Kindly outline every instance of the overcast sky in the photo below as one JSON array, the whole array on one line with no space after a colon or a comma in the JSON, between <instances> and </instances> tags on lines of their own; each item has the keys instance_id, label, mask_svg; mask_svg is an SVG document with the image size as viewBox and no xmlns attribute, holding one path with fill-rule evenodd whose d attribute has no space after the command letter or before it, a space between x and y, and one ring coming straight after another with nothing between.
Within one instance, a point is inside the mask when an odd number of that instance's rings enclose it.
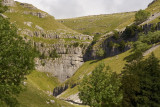
<instances>
[{"instance_id":1,"label":"overcast sky","mask_svg":"<svg viewBox=\"0 0 160 107\"><path fill-rule=\"evenodd\" d=\"M149 3L153 1L154 0L16 0L16 1L28 3L32 4L38 8L42 10L47 12L52 15L57 19L77 17L82 16L92 15L105 14L121 12L134 11L141 9L145 9Z\"/></svg>"}]
</instances>

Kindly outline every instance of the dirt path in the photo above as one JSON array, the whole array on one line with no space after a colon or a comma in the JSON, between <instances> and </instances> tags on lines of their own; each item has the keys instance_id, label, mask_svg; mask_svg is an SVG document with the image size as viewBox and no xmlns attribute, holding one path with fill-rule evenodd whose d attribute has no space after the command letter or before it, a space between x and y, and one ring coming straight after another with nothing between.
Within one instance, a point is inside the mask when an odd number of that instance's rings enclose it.
<instances>
[{"instance_id":1,"label":"dirt path","mask_svg":"<svg viewBox=\"0 0 160 107\"><path fill-rule=\"evenodd\" d=\"M155 46L154 46L145 52L144 51L143 56L146 56L151 53L156 49L159 47L160 47L160 44L159 44Z\"/></svg>"}]
</instances>

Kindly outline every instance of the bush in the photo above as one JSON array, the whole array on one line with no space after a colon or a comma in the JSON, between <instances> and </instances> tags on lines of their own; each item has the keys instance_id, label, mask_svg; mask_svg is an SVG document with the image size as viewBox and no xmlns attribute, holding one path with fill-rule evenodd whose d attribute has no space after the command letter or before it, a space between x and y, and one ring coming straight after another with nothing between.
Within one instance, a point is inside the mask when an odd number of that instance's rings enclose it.
<instances>
[{"instance_id":1,"label":"bush","mask_svg":"<svg viewBox=\"0 0 160 107\"><path fill-rule=\"evenodd\" d=\"M104 56L105 52L101 47L96 53L97 56L102 57Z\"/></svg>"},{"instance_id":2,"label":"bush","mask_svg":"<svg viewBox=\"0 0 160 107\"><path fill-rule=\"evenodd\" d=\"M112 49L114 45L113 41L109 41L111 42L108 42L108 46L111 50Z\"/></svg>"},{"instance_id":3,"label":"bush","mask_svg":"<svg viewBox=\"0 0 160 107\"><path fill-rule=\"evenodd\" d=\"M94 36L93 40L93 44L94 44L98 41L101 36L99 33L96 33Z\"/></svg>"},{"instance_id":4,"label":"bush","mask_svg":"<svg viewBox=\"0 0 160 107\"><path fill-rule=\"evenodd\" d=\"M49 56L54 59L57 58L61 57L57 54L57 53L55 49L51 51Z\"/></svg>"},{"instance_id":5,"label":"bush","mask_svg":"<svg viewBox=\"0 0 160 107\"><path fill-rule=\"evenodd\" d=\"M137 25L134 24L130 26L127 26L125 30L122 35L123 39L126 39L135 37L136 35L137 34L142 31L142 28Z\"/></svg>"},{"instance_id":6,"label":"bush","mask_svg":"<svg viewBox=\"0 0 160 107\"><path fill-rule=\"evenodd\" d=\"M74 48L75 47L78 47L79 46L79 42L75 42L77 43L73 43Z\"/></svg>"},{"instance_id":7,"label":"bush","mask_svg":"<svg viewBox=\"0 0 160 107\"><path fill-rule=\"evenodd\" d=\"M149 58L138 61L133 61L133 62L126 65L123 72L122 82L123 96L122 105L123 103L122 107L159 107L160 103L160 90L159 92L160 86L160 61L152 54Z\"/></svg>"},{"instance_id":8,"label":"bush","mask_svg":"<svg viewBox=\"0 0 160 107\"><path fill-rule=\"evenodd\" d=\"M120 42L119 45L119 49L120 51L124 51L125 47L125 43L126 44L124 40Z\"/></svg>"},{"instance_id":9,"label":"bush","mask_svg":"<svg viewBox=\"0 0 160 107\"><path fill-rule=\"evenodd\" d=\"M114 32L113 39L118 40L119 38L119 32L115 30L112 32Z\"/></svg>"},{"instance_id":10,"label":"bush","mask_svg":"<svg viewBox=\"0 0 160 107\"><path fill-rule=\"evenodd\" d=\"M147 20L149 18L150 14L151 13L145 10L139 10L135 15L135 20L136 24L140 24Z\"/></svg>"},{"instance_id":11,"label":"bush","mask_svg":"<svg viewBox=\"0 0 160 107\"><path fill-rule=\"evenodd\" d=\"M34 61L35 55L34 50L30 42L25 42L23 38L17 34L17 29L15 26L11 25L8 19L4 19L1 15L0 17L0 106L2 106L1 104L4 103L8 104L7 105L7 107L16 107L18 106L18 102L16 98L17 98L18 94L22 91L23 87L23 81L26 80L26 75L28 75L34 68ZM5 8L2 7L1 0L0 1L0 13L3 12L4 12Z\"/></svg>"},{"instance_id":12,"label":"bush","mask_svg":"<svg viewBox=\"0 0 160 107\"><path fill-rule=\"evenodd\" d=\"M89 77L85 76L82 82L79 87L79 96L84 105L85 104L86 104L92 107L117 107L120 103L122 99L122 94L120 90L120 86L121 84L120 79L116 73L111 71L107 66L105 70L105 65L102 63L94 69L92 73Z\"/></svg>"}]
</instances>

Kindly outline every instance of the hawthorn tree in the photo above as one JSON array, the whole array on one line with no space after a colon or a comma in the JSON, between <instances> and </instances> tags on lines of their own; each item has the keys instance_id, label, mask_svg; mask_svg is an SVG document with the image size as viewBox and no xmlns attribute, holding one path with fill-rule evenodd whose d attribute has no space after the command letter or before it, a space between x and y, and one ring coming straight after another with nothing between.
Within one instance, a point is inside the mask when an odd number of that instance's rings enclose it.
<instances>
[{"instance_id":1,"label":"hawthorn tree","mask_svg":"<svg viewBox=\"0 0 160 107\"><path fill-rule=\"evenodd\" d=\"M123 72L122 83L123 94L123 98L122 102L123 106L128 107L159 107L160 103L160 90L159 92L160 86L160 61L152 54L150 57L144 60L137 61L133 61L132 63L126 65Z\"/></svg>"},{"instance_id":2,"label":"hawthorn tree","mask_svg":"<svg viewBox=\"0 0 160 107\"><path fill-rule=\"evenodd\" d=\"M105 65L103 64L101 64L95 68L92 73L89 77L85 76L82 82L79 87L79 96L81 100L83 103L92 107L111 107L119 105L121 102L122 96L121 92L119 88L121 84L118 75L110 70L108 66L105 70Z\"/></svg>"},{"instance_id":3,"label":"hawthorn tree","mask_svg":"<svg viewBox=\"0 0 160 107\"><path fill-rule=\"evenodd\" d=\"M22 83L26 78L25 76L30 73L30 70L34 69L34 61L35 55L34 50L29 42L27 43L24 41L22 37L21 37L17 34L17 30L15 26L11 25L9 21L1 16L0 17L0 106L2 102L3 103L6 103L8 106L13 107L17 106L18 102L16 99L16 96L21 92L22 88ZM0 2L0 13L3 13L6 9L6 7L2 6L1 1Z\"/></svg>"}]
</instances>

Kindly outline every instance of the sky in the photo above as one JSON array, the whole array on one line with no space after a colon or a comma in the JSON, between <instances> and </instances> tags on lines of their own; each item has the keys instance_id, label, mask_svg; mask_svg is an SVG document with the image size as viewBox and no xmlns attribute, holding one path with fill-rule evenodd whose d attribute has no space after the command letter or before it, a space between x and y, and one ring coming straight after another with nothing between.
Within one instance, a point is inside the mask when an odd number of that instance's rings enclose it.
<instances>
[{"instance_id":1,"label":"sky","mask_svg":"<svg viewBox=\"0 0 160 107\"><path fill-rule=\"evenodd\" d=\"M84 16L92 15L107 14L122 12L136 11L138 10L147 8L148 4L152 2L154 0L16 0L16 1L33 4L36 7L50 14L56 18L57 19L61 19L77 17Z\"/></svg>"}]
</instances>

